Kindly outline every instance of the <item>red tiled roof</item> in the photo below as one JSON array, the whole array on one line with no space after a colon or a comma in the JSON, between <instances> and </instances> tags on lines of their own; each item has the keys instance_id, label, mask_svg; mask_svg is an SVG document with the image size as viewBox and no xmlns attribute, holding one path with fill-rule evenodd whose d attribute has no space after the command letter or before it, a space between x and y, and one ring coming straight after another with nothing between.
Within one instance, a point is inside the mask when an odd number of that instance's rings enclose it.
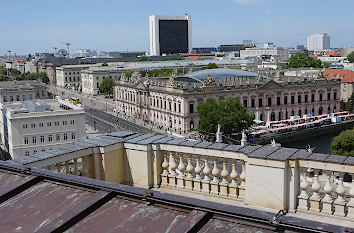
<instances>
[{"instance_id":1,"label":"red tiled roof","mask_svg":"<svg viewBox=\"0 0 354 233\"><path fill-rule=\"evenodd\" d=\"M189 60L205 60L199 56L190 56L186 59Z\"/></svg>"},{"instance_id":2,"label":"red tiled roof","mask_svg":"<svg viewBox=\"0 0 354 233\"><path fill-rule=\"evenodd\" d=\"M324 71L324 75L328 78L330 79L337 78L341 79L343 81L354 81L354 71L350 70L338 69L327 69Z\"/></svg>"},{"instance_id":3,"label":"red tiled roof","mask_svg":"<svg viewBox=\"0 0 354 233\"><path fill-rule=\"evenodd\" d=\"M331 51L327 52L327 56L340 56L342 55L338 52Z\"/></svg>"}]
</instances>

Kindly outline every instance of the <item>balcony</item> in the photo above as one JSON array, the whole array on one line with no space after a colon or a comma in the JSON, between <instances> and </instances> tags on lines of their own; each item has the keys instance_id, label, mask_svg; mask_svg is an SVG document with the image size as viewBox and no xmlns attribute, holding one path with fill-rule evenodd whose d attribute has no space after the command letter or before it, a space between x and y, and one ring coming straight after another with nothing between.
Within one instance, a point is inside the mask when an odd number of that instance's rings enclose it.
<instances>
[{"instance_id":1,"label":"balcony","mask_svg":"<svg viewBox=\"0 0 354 233\"><path fill-rule=\"evenodd\" d=\"M157 191L175 194L232 205L276 212L284 209L289 211L288 215L308 219L347 226L354 227L354 189L350 175L354 176L354 158L308 152L304 150L271 146L246 146L179 139L164 135L141 134L129 132L116 132L90 139L80 140L65 148L49 152L38 153L37 157L25 156L20 158L15 161L30 166L67 173L79 174L88 177L118 183L153 189Z\"/></svg>"}]
</instances>

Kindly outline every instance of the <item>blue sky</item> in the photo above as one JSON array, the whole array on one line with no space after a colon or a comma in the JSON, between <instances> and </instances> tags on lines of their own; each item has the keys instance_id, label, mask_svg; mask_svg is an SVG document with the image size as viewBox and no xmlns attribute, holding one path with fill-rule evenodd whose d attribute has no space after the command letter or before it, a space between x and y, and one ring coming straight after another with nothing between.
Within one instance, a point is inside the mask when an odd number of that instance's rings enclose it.
<instances>
[{"instance_id":1,"label":"blue sky","mask_svg":"<svg viewBox=\"0 0 354 233\"><path fill-rule=\"evenodd\" d=\"M61 42L69 41L72 45L72 49L83 48L96 49L106 51L149 50L149 39L148 16L152 14L171 15L183 15L187 13L192 15L193 47L215 46L222 44L241 43L243 39L251 39L257 42L271 41L280 46L293 47L297 44L306 44L306 36L310 34L328 32L331 37L331 47L354 46L354 0L127 0L102 0L98 1L88 0L0 0L0 20L1 24L0 37L0 55L6 54L6 49L10 49L18 54L52 51L51 46L66 48Z\"/></svg>"}]
</instances>

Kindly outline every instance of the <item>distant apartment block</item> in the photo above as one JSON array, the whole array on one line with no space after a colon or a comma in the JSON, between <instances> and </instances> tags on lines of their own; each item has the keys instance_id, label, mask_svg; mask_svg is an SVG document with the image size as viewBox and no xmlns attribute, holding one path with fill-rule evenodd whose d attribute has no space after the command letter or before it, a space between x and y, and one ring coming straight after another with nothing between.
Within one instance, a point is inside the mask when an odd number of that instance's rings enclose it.
<instances>
[{"instance_id":1,"label":"distant apartment block","mask_svg":"<svg viewBox=\"0 0 354 233\"><path fill-rule=\"evenodd\" d=\"M324 34L313 34L307 37L307 49L310 51L322 50L326 50L330 49L330 36L326 33L322 33Z\"/></svg>"},{"instance_id":2,"label":"distant apartment block","mask_svg":"<svg viewBox=\"0 0 354 233\"><path fill-rule=\"evenodd\" d=\"M36 153L53 150L71 143L78 139L83 139L86 137L85 126L85 116L84 109L80 106L63 99L58 98L50 100L33 100L20 102L0 104L1 113L0 120L2 147L5 150L14 158L24 156L36 156Z\"/></svg>"},{"instance_id":3,"label":"distant apartment block","mask_svg":"<svg viewBox=\"0 0 354 233\"><path fill-rule=\"evenodd\" d=\"M169 54L190 53L192 49L192 28L191 17L190 15L180 16L170 16L152 15L149 17L150 33L150 55L155 56L159 56L165 54Z\"/></svg>"}]
</instances>

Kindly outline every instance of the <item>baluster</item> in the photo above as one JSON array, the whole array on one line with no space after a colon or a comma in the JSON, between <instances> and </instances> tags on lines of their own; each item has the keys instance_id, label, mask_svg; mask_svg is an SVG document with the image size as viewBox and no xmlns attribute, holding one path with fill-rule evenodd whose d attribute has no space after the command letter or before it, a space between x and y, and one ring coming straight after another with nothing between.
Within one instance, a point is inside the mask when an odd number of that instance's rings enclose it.
<instances>
[{"instance_id":1,"label":"baluster","mask_svg":"<svg viewBox=\"0 0 354 233\"><path fill-rule=\"evenodd\" d=\"M178 171L177 182L177 187L180 188L184 188L184 179L185 175L184 174L184 170L185 166L183 162L183 157L180 153L180 158L178 167L179 173Z\"/></svg>"},{"instance_id":2,"label":"baluster","mask_svg":"<svg viewBox=\"0 0 354 233\"><path fill-rule=\"evenodd\" d=\"M78 159L76 158L72 159L74 160L74 175L79 175L78 164Z\"/></svg>"},{"instance_id":3,"label":"baluster","mask_svg":"<svg viewBox=\"0 0 354 233\"><path fill-rule=\"evenodd\" d=\"M211 180L209 176L210 171L211 171L208 165L208 158L206 155L205 163L203 171L204 177L202 181L202 191L208 193L210 192L210 180Z\"/></svg>"},{"instance_id":4,"label":"baluster","mask_svg":"<svg viewBox=\"0 0 354 233\"><path fill-rule=\"evenodd\" d=\"M65 160L65 170L68 175L70 172L70 168L69 164L70 166L69 162L71 161L67 160L66 162Z\"/></svg>"},{"instance_id":5,"label":"baluster","mask_svg":"<svg viewBox=\"0 0 354 233\"><path fill-rule=\"evenodd\" d=\"M188 163L186 168L187 176L185 179L185 189L192 190L193 188L193 176L192 172L194 168L191 162L191 159L192 155L188 154L187 157Z\"/></svg>"},{"instance_id":6,"label":"baluster","mask_svg":"<svg viewBox=\"0 0 354 233\"><path fill-rule=\"evenodd\" d=\"M175 156L175 152L172 152L170 156L170 159L169 166L171 170L171 172L168 177L169 177L169 186L175 187L176 185L176 171L175 171L177 167L177 165L174 158Z\"/></svg>"},{"instance_id":7,"label":"baluster","mask_svg":"<svg viewBox=\"0 0 354 233\"><path fill-rule=\"evenodd\" d=\"M202 171L202 169L200 165L200 155L196 155L196 166L194 170L194 171L196 175L194 179L193 180L193 190L197 191L201 191L201 183L202 179L200 175L200 174Z\"/></svg>"},{"instance_id":8,"label":"baluster","mask_svg":"<svg viewBox=\"0 0 354 233\"><path fill-rule=\"evenodd\" d=\"M56 164L57 172L61 172L61 163L58 163Z\"/></svg>"},{"instance_id":9,"label":"baluster","mask_svg":"<svg viewBox=\"0 0 354 233\"><path fill-rule=\"evenodd\" d=\"M350 201L347 204L347 213L346 217L353 219L354 219L354 184L353 179L352 181L349 193L350 197Z\"/></svg>"},{"instance_id":10,"label":"baluster","mask_svg":"<svg viewBox=\"0 0 354 233\"><path fill-rule=\"evenodd\" d=\"M227 179L227 178L229 174L228 170L227 169L227 159L225 158L223 158L223 168L220 174L223 177L221 182L220 185L220 195L227 196L228 194L228 187L229 183Z\"/></svg>"},{"instance_id":11,"label":"baluster","mask_svg":"<svg viewBox=\"0 0 354 233\"><path fill-rule=\"evenodd\" d=\"M245 161L242 160L241 163L242 161L242 171L240 175L240 178L242 182L241 183L238 188L239 188L239 196L240 198L244 198L245 196L245 184L246 176Z\"/></svg>"},{"instance_id":12,"label":"baluster","mask_svg":"<svg viewBox=\"0 0 354 233\"><path fill-rule=\"evenodd\" d=\"M219 191L219 183L220 181L218 177L220 173L220 171L217 167L217 157L214 157L213 160L213 169L212 171L213 179L210 183L210 187L211 189L210 193L217 195L218 195Z\"/></svg>"},{"instance_id":13,"label":"baluster","mask_svg":"<svg viewBox=\"0 0 354 233\"><path fill-rule=\"evenodd\" d=\"M343 197L345 192L345 189L343 185L343 178L339 178L339 181L338 186L336 190L336 192L338 195L337 199L334 202L334 208L335 210L334 215L344 217L345 215L345 201Z\"/></svg>"},{"instance_id":14,"label":"baluster","mask_svg":"<svg viewBox=\"0 0 354 233\"><path fill-rule=\"evenodd\" d=\"M162 165L163 171L161 175L161 185L163 186L167 186L168 184L168 180L169 182L168 178L169 172L168 173L169 162L167 160L168 152L166 151L163 152L164 159Z\"/></svg>"},{"instance_id":15,"label":"baluster","mask_svg":"<svg viewBox=\"0 0 354 233\"><path fill-rule=\"evenodd\" d=\"M331 193L333 189L330 180L331 178L329 174L327 174L327 180L325 185L324 188L325 194L326 192L324 199L323 197L321 201L322 205L322 210L321 212L323 213L332 215L333 213L332 209L333 202L333 198L331 197Z\"/></svg>"},{"instance_id":16,"label":"baluster","mask_svg":"<svg viewBox=\"0 0 354 233\"><path fill-rule=\"evenodd\" d=\"M306 177L306 173L303 173L302 176L302 180L300 184L301 190L302 190L299 196L298 195L299 203L297 208L298 210L307 211L308 209L308 202L309 196L307 192L308 185L309 185L307 180Z\"/></svg>"},{"instance_id":17,"label":"baluster","mask_svg":"<svg viewBox=\"0 0 354 233\"><path fill-rule=\"evenodd\" d=\"M236 169L236 161L238 160L232 159L232 171L230 175L230 177L232 181L230 185L229 186L229 196L234 197L238 197L238 186L237 179L239 174L238 173Z\"/></svg>"},{"instance_id":18,"label":"baluster","mask_svg":"<svg viewBox=\"0 0 354 233\"><path fill-rule=\"evenodd\" d=\"M318 173L316 170L316 174L315 174L313 179L313 183L311 187L313 191L313 193L309 200L310 200L310 211L315 212L320 212L320 199L321 199L318 193L321 187L319 182L318 179Z\"/></svg>"}]
</instances>

